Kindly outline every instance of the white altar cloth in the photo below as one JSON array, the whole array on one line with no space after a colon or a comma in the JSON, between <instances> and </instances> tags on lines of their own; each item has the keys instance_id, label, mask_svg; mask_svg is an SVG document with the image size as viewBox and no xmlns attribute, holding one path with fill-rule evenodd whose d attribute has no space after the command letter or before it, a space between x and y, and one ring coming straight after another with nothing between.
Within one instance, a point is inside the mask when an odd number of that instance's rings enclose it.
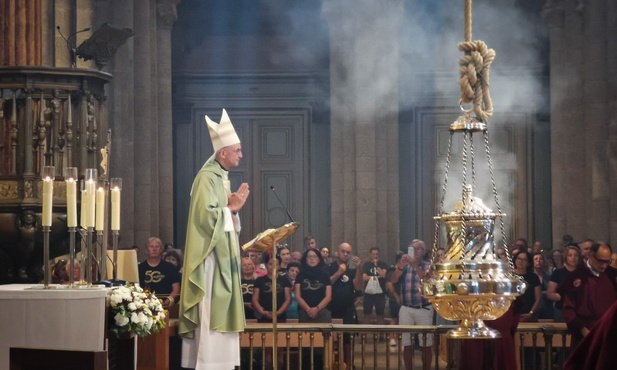
<instances>
[{"instance_id":1,"label":"white altar cloth","mask_svg":"<svg viewBox=\"0 0 617 370\"><path fill-rule=\"evenodd\" d=\"M108 292L104 289L60 289L32 290L28 288L43 285L21 284L0 285L0 369L9 369L9 348L14 347L48 349L58 349L92 351L104 351L106 296Z\"/></svg>"}]
</instances>

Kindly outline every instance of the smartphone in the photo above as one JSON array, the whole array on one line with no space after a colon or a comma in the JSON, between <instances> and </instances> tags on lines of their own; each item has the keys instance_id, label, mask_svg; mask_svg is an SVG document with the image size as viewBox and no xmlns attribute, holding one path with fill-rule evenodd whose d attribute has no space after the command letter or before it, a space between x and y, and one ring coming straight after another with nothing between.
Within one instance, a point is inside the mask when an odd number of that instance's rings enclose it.
<instances>
[{"instance_id":1,"label":"smartphone","mask_svg":"<svg viewBox=\"0 0 617 370\"><path fill-rule=\"evenodd\" d=\"M412 246L408 247L408 251L407 252L409 256L409 259L412 260L414 259L414 248L415 247Z\"/></svg>"}]
</instances>

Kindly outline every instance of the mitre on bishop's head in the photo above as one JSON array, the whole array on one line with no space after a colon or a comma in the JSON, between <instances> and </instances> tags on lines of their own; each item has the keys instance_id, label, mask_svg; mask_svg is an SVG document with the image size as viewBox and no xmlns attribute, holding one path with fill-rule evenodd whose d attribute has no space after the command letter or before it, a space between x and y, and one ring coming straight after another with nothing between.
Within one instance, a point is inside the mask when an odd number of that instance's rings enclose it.
<instances>
[{"instance_id":1,"label":"mitre on bishop's head","mask_svg":"<svg viewBox=\"0 0 617 370\"><path fill-rule=\"evenodd\" d=\"M206 115L205 118L213 145L214 151L217 152L221 149L228 146L241 143L225 109L223 109L220 123L217 124Z\"/></svg>"}]
</instances>

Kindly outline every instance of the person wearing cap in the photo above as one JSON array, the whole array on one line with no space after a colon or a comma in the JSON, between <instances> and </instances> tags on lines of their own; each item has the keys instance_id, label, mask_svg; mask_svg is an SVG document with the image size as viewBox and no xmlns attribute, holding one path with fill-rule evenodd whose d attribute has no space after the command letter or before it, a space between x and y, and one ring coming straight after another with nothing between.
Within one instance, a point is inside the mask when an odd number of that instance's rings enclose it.
<instances>
[{"instance_id":1,"label":"person wearing cap","mask_svg":"<svg viewBox=\"0 0 617 370\"><path fill-rule=\"evenodd\" d=\"M183 339L181 366L185 368L228 370L240 365L239 333L245 329L245 318L241 285L240 250L238 239L240 224L238 213L242 208L250 192L249 185L243 182L235 192L231 192L228 171L237 166L242 158L241 143L225 110L218 124L205 116L214 150L214 155L208 159L196 176L192 186L186 240L180 304L179 333Z\"/></svg>"}]
</instances>

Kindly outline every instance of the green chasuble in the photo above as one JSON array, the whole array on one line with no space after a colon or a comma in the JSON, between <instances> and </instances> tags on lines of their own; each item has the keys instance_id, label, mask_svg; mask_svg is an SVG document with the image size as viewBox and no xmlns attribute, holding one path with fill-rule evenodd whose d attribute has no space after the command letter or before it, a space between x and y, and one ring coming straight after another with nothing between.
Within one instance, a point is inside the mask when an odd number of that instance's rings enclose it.
<instances>
[{"instance_id":1,"label":"green chasuble","mask_svg":"<svg viewBox=\"0 0 617 370\"><path fill-rule=\"evenodd\" d=\"M195 329L199 324L199 305L205 294L205 277L204 262L211 252L215 251L215 270L213 275L212 302L209 310L210 318L210 330L220 332L242 332L245 326L243 302L242 298L238 238L237 232L224 232L225 222L224 209L227 205L228 200L224 185L226 172L212 156L204 165L195 178L192 189L186 240L180 303L179 334L193 339Z\"/></svg>"}]
</instances>

